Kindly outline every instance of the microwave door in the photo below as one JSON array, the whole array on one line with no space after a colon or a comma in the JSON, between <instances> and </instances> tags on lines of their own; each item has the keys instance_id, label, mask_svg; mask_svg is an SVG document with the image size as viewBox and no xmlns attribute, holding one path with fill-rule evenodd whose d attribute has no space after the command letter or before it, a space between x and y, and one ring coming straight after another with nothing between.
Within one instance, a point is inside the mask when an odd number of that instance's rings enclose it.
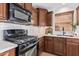
<instances>
[{"instance_id":1,"label":"microwave door","mask_svg":"<svg viewBox=\"0 0 79 59\"><path fill-rule=\"evenodd\" d=\"M29 16L24 13L21 12L17 10L14 10L14 18L21 20L19 21L24 21L28 22Z\"/></svg>"}]
</instances>

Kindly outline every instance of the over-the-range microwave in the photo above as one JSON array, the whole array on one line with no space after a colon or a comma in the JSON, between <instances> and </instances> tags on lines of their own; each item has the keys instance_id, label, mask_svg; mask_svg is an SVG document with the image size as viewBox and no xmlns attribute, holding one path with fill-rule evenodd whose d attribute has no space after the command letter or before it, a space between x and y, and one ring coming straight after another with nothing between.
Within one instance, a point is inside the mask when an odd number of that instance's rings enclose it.
<instances>
[{"instance_id":1,"label":"over-the-range microwave","mask_svg":"<svg viewBox=\"0 0 79 59\"><path fill-rule=\"evenodd\" d=\"M32 13L30 11L23 8L19 5L16 3L9 3L9 21L13 22L24 23L31 23L31 19Z\"/></svg>"}]
</instances>

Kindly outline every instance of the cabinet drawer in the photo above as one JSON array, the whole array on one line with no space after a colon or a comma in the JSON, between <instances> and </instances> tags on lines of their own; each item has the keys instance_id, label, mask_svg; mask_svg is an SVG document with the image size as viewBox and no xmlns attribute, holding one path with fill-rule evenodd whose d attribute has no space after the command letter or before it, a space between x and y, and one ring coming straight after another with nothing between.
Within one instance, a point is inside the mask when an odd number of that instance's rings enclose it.
<instances>
[{"instance_id":1,"label":"cabinet drawer","mask_svg":"<svg viewBox=\"0 0 79 59\"><path fill-rule=\"evenodd\" d=\"M79 43L79 39L72 39L72 42L77 43Z\"/></svg>"},{"instance_id":2,"label":"cabinet drawer","mask_svg":"<svg viewBox=\"0 0 79 59\"><path fill-rule=\"evenodd\" d=\"M50 39L50 40L54 38L50 36L45 36L46 39Z\"/></svg>"},{"instance_id":3,"label":"cabinet drawer","mask_svg":"<svg viewBox=\"0 0 79 59\"><path fill-rule=\"evenodd\" d=\"M67 39L67 42L72 42L72 39Z\"/></svg>"},{"instance_id":4,"label":"cabinet drawer","mask_svg":"<svg viewBox=\"0 0 79 59\"><path fill-rule=\"evenodd\" d=\"M79 43L79 39L67 39L67 42Z\"/></svg>"}]
</instances>

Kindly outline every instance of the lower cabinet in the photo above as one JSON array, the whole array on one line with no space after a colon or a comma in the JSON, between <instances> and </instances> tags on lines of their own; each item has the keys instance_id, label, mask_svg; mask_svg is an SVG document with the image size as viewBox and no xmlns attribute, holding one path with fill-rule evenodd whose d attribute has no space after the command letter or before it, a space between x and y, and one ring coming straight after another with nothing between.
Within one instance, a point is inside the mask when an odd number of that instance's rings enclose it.
<instances>
[{"instance_id":1,"label":"lower cabinet","mask_svg":"<svg viewBox=\"0 0 79 59\"><path fill-rule=\"evenodd\" d=\"M38 46L38 53L36 54L40 55L40 53L44 51L44 37L38 39L41 41L39 41Z\"/></svg>"},{"instance_id":2,"label":"lower cabinet","mask_svg":"<svg viewBox=\"0 0 79 59\"><path fill-rule=\"evenodd\" d=\"M52 37L45 37L45 45L44 43L45 47L45 51L51 53L53 53L54 46L54 42Z\"/></svg>"},{"instance_id":3,"label":"lower cabinet","mask_svg":"<svg viewBox=\"0 0 79 59\"><path fill-rule=\"evenodd\" d=\"M15 48L2 53L0 53L0 56L15 56L16 54L15 49Z\"/></svg>"},{"instance_id":4,"label":"lower cabinet","mask_svg":"<svg viewBox=\"0 0 79 59\"><path fill-rule=\"evenodd\" d=\"M67 56L79 56L79 43L71 42L67 42Z\"/></svg>"},{"instance_id":5,"label":"lower cabinet","mask_svg":"<svg viewBox=\"0 0 79 59\"><path fill-rule=\"evenodd\" d=\"M58 37L54 38L54 46L53 50L54 48L54 53L58 55L66 55L66 42L64 38L56 38Z\"/></svg>"},{"instance_id":6,"label":"lower cabinet","mask_svg":"<svg viewBox=\"0 0 79 59\"><path fill-rule=\"evenodd\" d=\"M56 37L46 36L42 38L41 39L39 43L39 52L42 51L43 51L54 54L62 56L79 56L79 39L72 38L68 38Z\"/></svg>"}]
</instances>

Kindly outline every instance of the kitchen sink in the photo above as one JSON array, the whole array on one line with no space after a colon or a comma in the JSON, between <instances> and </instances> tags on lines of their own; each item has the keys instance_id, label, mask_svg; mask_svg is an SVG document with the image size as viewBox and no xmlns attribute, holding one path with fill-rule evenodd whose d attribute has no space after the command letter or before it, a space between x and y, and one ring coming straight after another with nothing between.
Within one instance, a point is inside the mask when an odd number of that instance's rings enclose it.
<instances>
[{"instance_id":1,"label":"kitchen sink","mask_svg":"<svg viewBox=\"0 0 79 59\"><path fill-rule=\"evenodd\" d=\"M73 35L56 35L58 36L69 37L73 37Z\"/></svg>"}]
</instances>

